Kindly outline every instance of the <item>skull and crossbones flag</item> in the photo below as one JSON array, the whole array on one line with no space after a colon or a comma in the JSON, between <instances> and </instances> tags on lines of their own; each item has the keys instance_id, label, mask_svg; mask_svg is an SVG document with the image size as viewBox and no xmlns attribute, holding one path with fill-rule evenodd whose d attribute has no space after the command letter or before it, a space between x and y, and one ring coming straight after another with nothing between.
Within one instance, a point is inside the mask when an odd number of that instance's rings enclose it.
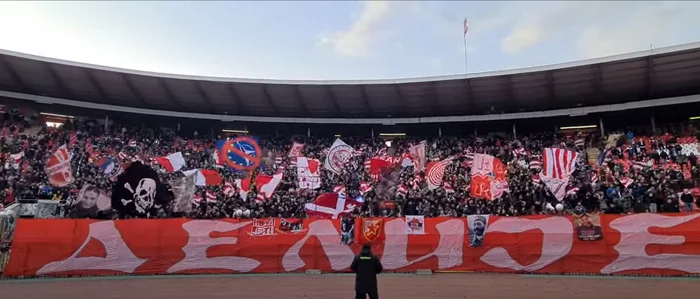
<instances>
[{"instance_id":1,"label":"skull and crossbones flag","mask_svg":"<svg viewBox=\"0 0 700 299\"><path fill-rule=\"evenodd\" d=\"M112 190L111 204L113 209L116 209L120 215L124 215L144 217L149 215L155 216L158 209L165 206L170 203L172 197L167 187L159 179L156 171L145 165L140 162L133 162L118 178Z\"/></svg>"}]
</instances>

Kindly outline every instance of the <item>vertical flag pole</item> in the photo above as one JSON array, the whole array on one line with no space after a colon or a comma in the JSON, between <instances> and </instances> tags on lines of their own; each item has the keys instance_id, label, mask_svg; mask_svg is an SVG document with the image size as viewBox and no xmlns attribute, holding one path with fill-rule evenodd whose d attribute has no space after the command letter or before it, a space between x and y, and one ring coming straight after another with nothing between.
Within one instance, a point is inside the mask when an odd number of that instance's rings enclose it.
<instances>
[{"instance_id":1,"label":"vertical flag pole","mask_svg":"<svg viewBox=\"0 0 700 299\"><path fill-rule=\"evenodd\" d=\"M466 36L468 29L468 25L466 17L464 20L463 29L464 52L465 66L465 74L469 73L468 72L468 64L467 45L467 40Z\"/></svg>"}]
</instances>

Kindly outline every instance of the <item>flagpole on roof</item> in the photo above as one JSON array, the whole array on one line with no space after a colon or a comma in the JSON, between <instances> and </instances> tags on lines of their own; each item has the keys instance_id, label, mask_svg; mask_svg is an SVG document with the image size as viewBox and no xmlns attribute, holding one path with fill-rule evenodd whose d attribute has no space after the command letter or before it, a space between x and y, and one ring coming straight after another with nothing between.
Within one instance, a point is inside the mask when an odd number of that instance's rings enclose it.
<instances>
[{"instance_id":1,"label":"flagpole on roof","mask_svg":"<svg viewBox=\"0 0 700 299\"><path fill-rule=\"evenodd\" d=\"M463 24L463 33L464 49L465 69L465 74L469 73L468 72L468 64L467 45L467 39L468 25L467 20L465 17Z\"/></svg>"}]
</instances>

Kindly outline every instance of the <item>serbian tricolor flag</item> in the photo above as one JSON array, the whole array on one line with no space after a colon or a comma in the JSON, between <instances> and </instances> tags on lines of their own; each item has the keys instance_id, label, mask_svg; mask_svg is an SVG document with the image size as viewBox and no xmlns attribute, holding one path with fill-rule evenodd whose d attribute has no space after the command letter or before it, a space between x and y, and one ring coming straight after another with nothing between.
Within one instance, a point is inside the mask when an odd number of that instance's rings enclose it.
<instances>
[{"instance_id":1,"label":"serbian tricolor flag","mask_svg":"<svg viewBox=\"0 0 700 299\"><path fill-rule=\"evenodd\" d=\"M185 164L184 158L181 152L177 152L164 157L158 157L154 159L160 164L166 171L171 172L179 171Z\"/></svg>"},{"instance_id":2,"label":"serbian tricolor flag","mask_svg":"<svg viewBox=\"0 0 700 299\"><path fill-rule=\"evenodd\" d=\"M185 176L196 175L196 186L202 186L219 185L222 183L223 179L219 172L215 170L201 169L196 169L194 170L184 171Z\"/></svg>"}]
</instances>

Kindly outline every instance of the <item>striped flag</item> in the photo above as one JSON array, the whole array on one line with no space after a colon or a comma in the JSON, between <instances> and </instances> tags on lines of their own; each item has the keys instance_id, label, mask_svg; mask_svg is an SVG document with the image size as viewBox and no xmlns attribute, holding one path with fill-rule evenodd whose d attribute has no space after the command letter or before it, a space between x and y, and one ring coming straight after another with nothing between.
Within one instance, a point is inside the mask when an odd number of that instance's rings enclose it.
<instances>
[{"instance_id":1,"label":"striped flag","mask_svg":"<svg viewBox=\"0 0 700 299\"><path fill-rule=\"evenodd\" d=\"M359 190L361 194L362 195L364 196L365 194L373 189L371 183L367 182L361 182L360 185L360 190Z\"/></svg>"},{"instance_id":2,"label":"striped flag","mask_svg":"<svg viewBox=\"0 0 700 299\"><path fill-rule=\"evenodd\" d=\"M214 192L206 191L205 196L206 194L206 199L207 203L216 203L217 201L217 197L215 193Z\"/></svg>"},{"instance_id":3,"label":"striped flag","mask_svg":"<svg viewBox=\"0 0 700 299\"><path fill-rule=\"evenodd\" d=\"M77 134L76 132L72 132L70 135L69 140L69 147L73 147L77 141Z\"/></svg>"},{"instance_id":4,"label":"striped flag","mask_svg":"<svg viewBox=\"0 0 700 299\"><path fill-rule=\"evenodd\" d=\"M626 188L630 188L629 187L633 182L634 184L634 179L632 179L627 177L623 177L619 179L620 183Z\"/></svg>"},{"instance_id":5,"label":"striped flag","mask_svg":"<svg viewBox=\"0 0 700 299\"><path fill-rule=\"evenodd\" d=\"M431 162L427 164L426 179L429 190L433 190L437 188L442 184L445 169L453 160L449 158L438 162Z\"/></svg>"},{"instance_id":6,"label":"striped flag","mask_svg":"<svg viewBox=\"0 0 700 299\"><path fill-rule=\"evenodd\" d=\"M568 184L570 176L575 169L576 162L578 157L578 153L573 151L557 148L545 148L543 152L543 158L542 169L540 177L553 194L559 201L563 200L566 194L566 187Z\"/></svg>"}]
</instances>

